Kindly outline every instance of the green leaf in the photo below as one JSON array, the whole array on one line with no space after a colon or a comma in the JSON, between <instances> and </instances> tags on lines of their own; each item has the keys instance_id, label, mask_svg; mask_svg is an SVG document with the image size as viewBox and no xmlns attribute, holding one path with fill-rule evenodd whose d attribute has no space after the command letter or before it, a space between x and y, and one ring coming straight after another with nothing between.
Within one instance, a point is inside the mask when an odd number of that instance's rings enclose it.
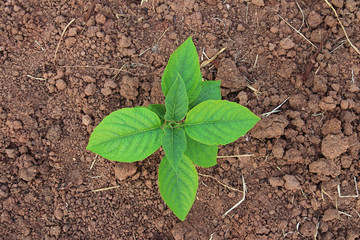
<instances>
[{"instance_id":1,"label":"green leaf","mask_svg":"<svg viewBox=\"0 0 360 240\"><path fill-rule=\"evenodd\" d=\"M103 119L101 123L96 127L90 137L87 149L110 160L122 162L132 162L142 160L156 151L161 145L161 139L163 132L161 128L161 122L158 116L153 112L143 107L137 107L135 108L126 108L115 111Z\"/></svg>"},{"instance_id":2,"label":"green leaf","mask_svg":"<svg viewBox=\"0 0 360 240\"><path fill-rule=\"evenodd\" d=\"M160 119L162 123L163 124L165 120L164 115L165 117L166 109L165 105L161 104L152 104L146 107L146 108L157 114Z\"/></svg>"},{"instance_id":3,"label":"green leaf","mask_svg":"<svg viewBox=\"0 0 360 240\"><path fill-rule=\"evenodd\" d=\"M160 164L158 177L159 189L161 195L165 202L174 213L180 220L184 221L193 204L195 200L196 194L198 187L198 177L197 172L193 164L190 159L183 155L178 167L177 171L174 170L166 157L163 158Z\"/></svg>"},{"instance_id":4,"label":"green leaf","mask_svg":"<svg viewBox=\"0 0 360 240\"><path fill-rule=\"evenodd\" d=\"M234 102L230 102L222 100L209 100L199 104L189 112L185 121L185 131L192 139L208 145L224 145L234 141L248 132L260 119L248 109Z\"/></svg>"},{"instance_id":5,"label":"green leaf","mask_svg":"<svg viewBox=\"0 0 360 240\"><path fill-rule=\"evenodd\" d=\"M190 95L188 96L189 100L189 107L192 103L192 102L196 100L201 92L202 88L202 76L200 71L199 78L199 83L196 88L194 92Z\"/></svg>"},{"instance_id":6,"label":"green leaf","mask_svg":"<svg viewBox=\"0 0 360 240\"><path fill-rule=\"evenodd\" d=\"M209 100L220 100L221 98L220 85L221 81L204 81L200 83L201 89L201 90L199 94L195 100L189 104L189 108L191 109L202 102Z\"/></svg>"},{"instance_id":7,"label":"green leaf","mask_svg":"<svg viewBox=\"0 0 360 240\"><path fill-rule=\"evenodd\" d=\"M185 42L178 47L170 57L170 58L162 76L162 80L161 84L164 95L167 96L168 93L176 78L178 73L179 73L183 80L185 84L186 88L187 96L191 96L195 92L196 88L199 83L200 68L199 61L196 49L190 36Z\"/></svg>"},{"instance_id":8,"label":"green leaf","mask_svg":"<svg viewBox=\"0 0 360 240\"><path fill-rule=\"evenodd\" d=\"M185 131L181 128L173 128L168 125L164 127L164 133L162 139L162 146L166 156L175 171L177 170L178 166L186 147L186 142Z\"/></svg>"},{"instance_id":9,"label":"green leaf","mask_svg":"<svg viewBox=\"0 0 360 240\"><path fill-rule=\"evenodd\" d=\"M165 99L165 105L166 109L165 120L172 121L179 121L183 119L186 115L188 111L188 97L187 97L185 85L180 75L178 74L176 79L174 83L171 87Z\"/></svg>"},{"instance_id":10,"label":"green leaf","mask_svg":"<svg viewBox=\"0 0 360 240\"><path fill-rule=\"evenodd\" d=\"M186 156L190 158L192 162L198 166L203 167L211 167L217 164L217 159L218 145L206 145L197 141L196 141L191 138L186 134L186 143L187 143L185 152L184 153Z\"/></svg>"}]
</instances>

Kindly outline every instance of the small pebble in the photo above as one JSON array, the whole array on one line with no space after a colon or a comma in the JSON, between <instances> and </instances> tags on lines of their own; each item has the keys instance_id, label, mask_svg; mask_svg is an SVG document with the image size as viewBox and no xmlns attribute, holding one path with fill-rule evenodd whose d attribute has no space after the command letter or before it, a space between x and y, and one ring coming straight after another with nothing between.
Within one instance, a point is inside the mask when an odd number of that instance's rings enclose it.
<instances>
[{"instance_id":1,"label":"small pebble","mask_svg":"<svg viewBox=\"0 0 360 240\"><path fill-rule=\"evenodd\" d=\"M64 80L60 79L56 81L56 86L58 90L62 90L66 89L67 86Z\"/></svg>"},{"instance_id":2,"label":"small pebble","mask_svg":"<svg viewBox=\"0 0 360 240\"><path fill-rule=\"evenodd\" d=\"M85 89L85 93L88 97L89 96L93 95L96 91L96 85L91 83L92 84L88 84Z\"/></svg>"}]
</instances>

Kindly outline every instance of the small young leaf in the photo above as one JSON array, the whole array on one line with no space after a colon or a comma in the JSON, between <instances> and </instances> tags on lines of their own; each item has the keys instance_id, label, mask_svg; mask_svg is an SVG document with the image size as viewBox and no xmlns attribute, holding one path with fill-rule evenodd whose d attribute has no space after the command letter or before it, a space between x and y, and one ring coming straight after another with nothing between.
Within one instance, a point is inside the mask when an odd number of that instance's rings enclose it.
<instances>
[{"instance_id":1,"label":"small young leaf","mask_svg":"<svg viewBox=\"0 0 360 240\"><path fill-rule=\"evenodd\" d=\"M230 102L223 100L209 100L199 104L189 112L185 121L185 131L192 139L208 145L224 145L234 141L248 132L260 119L248 109L234 102Z\"/></svg>"},{"instance_id":2,"label":"small young leaf","mask_svg":"<svg viewBox=\"0 0 360 240\"><path fill-rule=\"evenodd\" d=\"M174 170L165 155L165 157L162 160L159 167L158 179L159 189L161 195L165 202L178 218L182 221L184 221L193 204L195 200L196 194L198 187L198 177L197 172L193 164L190 159L183 155L178 167L177 171Z\"/></svg>"},{"instance_id":3,"label":"small young leaf","mask_svg":"<svg viewBox=\"0 0 360 240\"><path fill-rule=\"evenodd\" d=\"M199 61L195 45L194 45L190 36L186 41L177 48L170 57L170 58L162 76L161 84L164 95L167 96L174 81L177 77L178 72L183 80L185 84L186 88L187 96L191 96L195 92L196 88L199 83L200 68Z\"/></svg>"},{"instance_id":4,"label":"small young leaf","mask_svg":"<svg viewBox=\"0 0 360 240\"><path fill-rule=\"evenodd\" d=\"M186 91L185 85L180 75L178 74L176 79L170 89L165 99L165 105L166 109L165 120L172 121L179 121L183 119L186 115L188 110L188 99Z\"/></svg>"},{"instance_id":5,"label":"small young leaf","mask_svg":"<svg viewBox=\"0 0 360 240\"><path fill-rule=\"evenodd\" d=\"M220 81L204 81L198 86L201 86L201 90L199 94L196 99L192 101L189 105L190 110L191 109L202 102L209 100L220 100L221 98L220 85Z\"/></svg>"},{"instance_id":6,"label":"small young leaf","mask_svg":"<svg viewBox=\"0 0 360 240\"><path fill-rule=\"evenodd\" d=\"M153 112L143 107L137 107L135 108L126 108L115 111L103 119L101 123L95 128L90 137L87 149L110 160L122 162L132 162L142 160L156 151L161 145L161 138L163 131L161 128L161 122L158 116Z\"/></svg>"},{"instance_id":7,"label":"small young leaf","mask_svg":"<svg viewBox=\"0 0 360 240\"><path fill-rule=\"evenodd\" d=\"M187 143L185 152L183 153L187 156L188 156L191 161L198 166L203 167L211 167L217 164L217 159L218 145L206 145L196 141L191 138L186 134L186 143Z\"/></svg>"},{"instance_id":8,"label":"small young leaf","mask_svg":"<svg viewBox=\"0 0 360 240\"><path fill-rule=\"evenodd\" d=\"M165 120L164 115L165 117L166 109L165 105L161 104L152 104L146 107L146 108L152 111L157 114L160 119L162 123L163 124Z\"/></svg>"},{"instance_id":9,"label":"small young leaf","mask_svg":"<svg viewBox=\"0 0 360 240\"><path fill-rule=\"evenodd\" d=\"M164 128L164 133L162 139L162 146L166 156L171 165L175 171L177 170L178 166L186 147L186 142L185 131L181 128L173 128L167 125Z\"/></svg>"}]
</instances>

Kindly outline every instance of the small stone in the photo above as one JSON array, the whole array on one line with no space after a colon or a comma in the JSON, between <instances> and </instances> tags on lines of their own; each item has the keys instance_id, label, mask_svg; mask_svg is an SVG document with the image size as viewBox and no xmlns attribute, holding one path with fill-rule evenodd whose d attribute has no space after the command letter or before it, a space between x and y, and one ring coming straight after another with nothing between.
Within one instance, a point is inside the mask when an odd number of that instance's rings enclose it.
<instances>
[{"instance_id":1,"label":"small stone","mask_svg":"<svg viewBox=\"0 0 360 240\"><path fill-rule=\"evenodd\" d=\"M252 4L256 5L257 6L265 6L265 5L263 0L252 0Z\"/></svg>"},{"instance_id":2,"label":"small stone","mask_svg":"<svg viewBox=\"0 0 360 240\"><path fill-rule=\"evenodd\" d=\"M335 103L331 103L325 100L320 100L319 103L320 110L321 109L325 111L330 111L335 109L336 108L336 104Z\"/></svg>"},{"instance_id":3,"label":"small stone","mask_svg":"<svg viewBox=\"0 0 360 240\"><path fill-rule=\"evenodd\" d=\"M315 30L311 31L310 38L311 41L317 43L321 43L321 42L323 39L325 35L325 30L321 28L316 28Z\"/></svg>"},{"instance_id":4,"label":"small stone","mask_svg":"<svg viewBox=\"0 0 360 240\"><path fill-rule=\"evenodd\" d=\"M245 31L245 27L241 24L238 24L237 27L237 31L241 32Z\"/></svg>"},{"instance_id":5,"label":"small stone","mask_svg":"<svg viewBox=\"0 0 360 240\"><path fill-rule=\"evenodd\" d=\"M76 42L76 38L74 37L70 37L65 40L65 45L67 48L71 48Z\"/></svg>"},{"instance_id":6,"label":"small stone","mask_svg":"<svg viewBox=\"0 0 360 240\"><path fill-rule=\"evenodd\" d=\"M331 28L337 25L338 24L337 20L333 17L329 15L328 14L325 18L325 24L329 26Z\"/></svg>"},{"instance_id":7,"label":"small stone","mask_svg":"<svg viewBox=\"0 0 360 240\"><path fill-rule=\"evenodd\" d=\"M9 195L9 190L7 186L3 185L1 186L0 187L0 198L7 198Z\"/></svg>"},{"instance_id":8,"label":"small stone","mask_svg":"<svg viewBox=\"0 0 360 240\"><path fill-rule=\"evenodd\" d=\"M289 105L295 109L300 110L305 107L308 101L305 95L301 94L296 94L292 96L291 96L289 100Z\"/></svg>"},{"instance_id":9,"label":"small stone","mask_svg":"<svg viewBox=\"0 0 360 240\"><path fill-rule=\"evenodd\" d=\"M321 176L331 176L335 177L339 175L341 172L340 166L335 164L333 161L328 160L324 159L321 159L311 163L309 166L309 170L311 173L315 173Z\"/></svg>"},{"instance_id":10,"label":"small stone","mask_svg":"<svg viewBox=\"0 0 360 240\"><path fill-rule=\"evenodd\" d=\"M16 120L13 121L9 120L5 123L10 129L17 130L22 129L23 127L22 123L20 121Z\"/></svg>"},{"instance_id":11,"label":"small stone","mask_svg":"<svg viewBox=\"0 0 360 240\"><path fill-rule=\"evenodd\" d=\"M321 146L321 151L324 156L329 159L334 159L341 155L341 154L346 152L349 147L349 142L347 138L346 138L341 134L337 135L329 135L325 137L322 141Z\"/></svg>"},{"instance_id":12,"label":"small stone","mask_svg":"<svg viewBox=\"0 0 360 240\"><path fill-rule=\"evenodd\" d=\"M272 187L282 187L284 184L285 183L283 179L279 177L271 177L270 179L269 177L269 182Z\"/></svg>"},{"instance_id":13,"label":"small stone","mask_svg":"<svg viewBox=\"0 0 360 240\"><path fill-rule=\"evenodd\" d=\"M65 22L65 18L64 17L60 15L61 16L58 16L53 20L57 23L61 23Z\"/></svg>"},{"instance_id":14,"label":"small stone","mask_svg":"<svg viewBox=\"0 0 360 240\"><path fill-rule=\"evenodd\" d=\"M287 150L283 158L285 159L287 164L291 164L302 163L304 162L304 160L301 153L298 149L294 148L291 148Z\"/></svg>"},{"instance_id":15,"label":"small stone","mask_svg":"<svg viewBox=\"0 0 360 240\"><path fill-rule=\"evenodd\" d=\"M62 90L66 89L67 85L66 85L65 81L64 81L61 79L60 79L56 81L56 86L58 90Z\"/></svg>"},{"instance_id":16,"label":"small stone","mask_svg":"<svg viewBox=\"0 0 360 240\"><path fill-rule=\"evenodd\" d=\"M341 100L340 105L342 110L343 109L344 110L348 109L349 105L349 102L346 100Z\"/></svg>"},{"instance_id":17,"label":"small stone","mask_svg":"<svg viewBox=\"0 0 360 240\"><path fill-rule=\"evenodd\" d=\"M279 44L281 48L285 49L286 50L293 48L295 45L295 44L292 40L288 38L285 38L281 40Z\"/></svg>"},{"instance_id":18,"label":"small stone","mask_svg":"<svg viewBox=\"0 0 360 240\"><path fill-rule=\"evenodd\" d=\"M305 223L301 225L300 229L300 233L304 236L306 237L310 237L315 236L316 232L316 228L315 224L310 221L306 221Z\"/></svg>"},{"instance_id":19,"label":"small stone","mask_svg":"<svg viewBox=\"0 0 360 240\"><path fill-rule=\"evenodd\" d=\"M118 43L118 47L121 48L126 48L131 46L131 39L124 36L121 36L121 37Z\"/></svg>"},{"instance_id":20,"label":"small stone","mask_svg":"<svg viewBox=\"0 0 360 240\"><path fill-rule=\"evenodd\" d=\"M19 152L17 149L5 149L5 152L8 158L14 159L18 156Z\"/></svg>"},{"instance_id":21,"label":"small stone","mask_svg":"<svg viewBox=\"0 0 360 240\"><path fill-rule=\"evenodd\" d=\"M272 152L275 158L280 159L283 157L284 153L284 149L282 145L280 144L275 144L273 147Z\"/></svg>"},{"instance_id":22,"label":"small stone","mask_svg":"<svg viewBox=\"0 0 360 240\"><path fill-rule=\"evenodd\" d=\"M58 208L54 211L54 215L56 219L61 220L62 220L62 219L64 216L64 212L59 208Z\"/></svg>"},{"instance_id":23,"label":"small stone","mask_svg":"<svg viewBox=\"0 0 360 240\"><path fill-rule=\"evenodd\" d=\"M112 92L111 88L107 87L101 89L101 93L105 96L108 96L112 94Z\"/></svg>"},{"instance_id":24,"label":"small stone","mask_svg":"<svg viewBox=\"0 0 360 240\"><path fill-rule=\"evenodd\" d=\"M301 188L301 186L298 180L295 176L291 175L286 175L282 178L285 180L285 184L284 185L286 189L291 190L300 190Z\"/></svg>"},{"instance_id":25,"label":"small stone","mask_svg":"<svg viewBox=\"0 0 360 240\"><path fill-rule=\"evenodd\" d=\"M247 93L245 92L239 92L239 95L238 93L237 97L239 100L239 104L243 105L243 106L247 105L248 99Z\"/></svg>"},{"instance_id":26,"label":"small stone","mask_svg":"<svg viewBox=\"0 0 360 240\"><path fill-rule=\"evenodd\" d=\"M185 240L185 233L189 231L188 230L185 222L178 222L180 223L176 223L172 230L171 228L171 233L174 239L177 240Z\"/></svg>"},{"instance_id":27,"label":"small stone","mask_svg":"<svg viewBox=\"0 0 360 240\"><path fill-rule=\"evenodd\" d=\"M75 37L77 34L77 28L70 28L68 31L68 36L71 37Z\"/></svg>"},{"instance_id":28,"label":"small stone","mask_svg":"<svg viewBox=\"0 0 360 240\"><path fill-rule=\"evenodd\" d=\"M86 33L87 37L91 38L96 36L96 34L99 30L100 32L100 28L96 26L92 26L90 27L89 27Z\"/></svg>"},{"instance_id":29,"label":"small stone","mask_svg":"<svg viewBox=\"0 0 360 240\"><path fill-rule=\"evenodd\" d=\"M87 126L92 124L93 120L92 119L89 115L83 115L82 118L82 123Z\"/></svg>"},{"instance_id":30,"label":"small stone","mask_svg":"<svg viewBox=\"0 0 360 240\"><path fill-rule=\"evenodd\" d=\"M321 131L323 135L335 134L339 134L341 131L341 121L335 118L332 119L328 120L327 120L323 126L322 125Z\"/></svg>"},{"instance_id":31,"label":"small stone","mask_svg":"<svg viewBox=\"0 0 360 240\"><path fill-rule=\"evenodd\" d=\"M217 39L217 38L214 34L210 33L209 33L207 34L206 35L206 39L210 41L216 41Z\"/></svg>"},{"instance_id":32,"label":"small stone","mask_svg":"<svg viewBox=\"0 0 360 240\"><path fill-rule=\"evenodd\" d=\"M105 24L106 21L106 17L104 15L99 13L99 15L98 13L95 17L95 20L97 23L102 25Z\"/></svg>"},{"instance_id":33,"label":"small stone","mask_svg":"<svg viewBox=\"0 0 360 240\"><path fill-rule=\"evenodd\" d=\"M88 84L85 89L85 93L88 97L89 96L93 95L96 91L96 85L91 83L92 84Z\"/></svg>"},{"instance_id":34,"label":"small stone","mask_svg":"<svg viewBox=\"0 0 360 240\"><path fill-rule=\"evenodd\" d=\"M217 1L215 0L205 0L206 3L210 5L215 6L217 3Z\"/></svg>"},{"instance_id":35,"label":"small stone","mask_svg":"<svg viewBox=\"0 0 360 240\"><path fill-rule=\"evenodd\" d=\"M24 180L29 182L33 180L35 177L37 173L37 170L35 166L31 166L31 167L24 169L26 168L21 168L19 171L19 177Z\"/></svg>"},{"instance_id":36,"label":"small stone","mask_svg":"<svg viewBox=\"0 0 360 240\"><path fill-rule=\"evenodd\" d=\"M352 158L348 156L345 156L341 158L341 164L342 168L347 169L348 167L349 169L352 163Z\"/></svg>"},{"instance_id":37,"label":"small stone","mask_svg":"<svg viewBox=\"0 0 360 240\"><path fill-rule=\"evenodd\" d=\"M61 135L61 129L59 125L54 125L50 127L46 135L46 138L51 141L53 142L57 142L60 139Z\"/></svg>"},{"instance_id":38,"label":"small stone","mask_svg":"<svg viewBox=\"0 0 360 240\"><path fill-rule=\"evenodd\" d=\"M105 33L100 31L101 32L97 32L96 35L98 38L104 38L105 37Z\"/></svg>"},{"instance_id":39,"label":"small stone","mask_svg":"<svg viewBox=\"0 0 360 240\"><path fill-rule=\"evenodd\" d=\"M344 0L332 0L331 2L335 7L342 8L344 4Z\"/></svg>"},{"instance_id":40,"label":"small stone","mask_svg":"<svg viewBox=\"0 0 360 240\"><path fill-rule=\"evenodd\" d=\"M139 93L138 89L140 85L140 81L138 78L125 75L124 77L123 75L122 81L120 85L120 95L124 97L131 100L135 100Z\"/></svg>"},{"instance_id":41,"label":"small stone","mask_svg":"<svg viewBox=\"0 0 360 240\"><path fill-rule=\"evenodd\" d=\"M152 189L152 184L151 180L145 180L145 185L150 189Z\"/></svg>"},{"instance_id":42,"label":"small stone","mask_svg":"<svg viewBox=\"0 0 360 240\"><path fill-rule=\"evenodd\" d=\"M6 223L11 223L13 222L11 217L9 213L8 212L8 211L3 210L1 215L0 218L0 222L3 223L8 222Z\"/></svg>"},{"instance_id":43,"label":"small stone","mask_svg":"<svg viewBox=\"0 0 360 240\"><path fill-rule=\"evenodd\" d=\"M284 78L281 80L290 80L290 78L292 74L295 70L297 65L292 62L288 61L289 62L283 62L279 69L278 68L277 74L282 78Z\"/></svg>"},{"instance_id":44,"label":"small stone","mask_svg":"<svg viewBox=\"0 0 360 240\"><path fill-rule=\"evenodd\" d=\"M282 115L277 115L273 114L268 117L263 119L257 124L255 126L251 131L253 137L260 139L271 138L278 138L283 135L284 135L284 132L285 128L289 123L286 117Z\"/></svg>"},{"instance_id":45,"label":"small stone","mask_svg":"<svg viewBox=\"0 0 360 240\"><path fill-rule=\"evenodd\" d=\"M336 219L339 217L339 211L336 209L327 209L324 213L322 220L326 222L329 221Z\"/></svg>"},{"instance_id":46,"label":"small stone","mask_svg":"<svg viewBox=\"0 0 360 240\"><path fill-rule=\"evenodd\" d=\"M313 91L316 92L320 92L325 93L327 90L327 81L325 77L321 75L316 75L314 78L314 84Z\"/></svg>"},{"instance_id":47,"label":"small stone","mask_svg":"<svg viewBox=\"0 0 360 240\"><path fill-rule=\"evenodd\" d=\"M354 0L346 0L345 7L346 5L346 9L347 9L351 12L355 12L356 9L357 11L357 5L358 3Z\"/></svg>"},{"instance_id":48,"label":"small stone","mask_svg":"<svg viewBox=\"0 0 360 240\"><path fill-rule=\"evenodd\" d=\"M307 21L308 19L308 23L311 28L316 28L321 24L323 20L321 16L321 15L314 11L311 11L309 15Z\"/></svg>"},{"instance_id":49,"label":"small stone","mask_svg":"<svg viewBox=\"0 0 360 240\"><path fill-rule=\"evenodd\" d=\"M216 80L221 80L221 85L222 87L230 89L231 92L235 92L241 90L245 88L247 84L245 77L241 75L239 70L234 60L229 58L223 58L220 62L217 73Z\"/></svg>"},{"instance_id":50,"label":"small stone","mask_svg":"<svg viewBox=\"0 0 360 240\"><path fill-rule=\"evenodd\" d=\"M115 177L119 180L124 180L129 177L133 176L136 172L137 171L137 167L136 163L132 163L120 162L121 163L116 163L114 167Z\"/></svg>"},{"instance_id":51,"label":"small stone","mask_svg":"<svg viewBox=\"0 0 360 240\"><path fill-rule=\"evenodd\" d=\"M83 81L84 81L88 83L95 83L96 81L96 79L90 76L84 76L82 77Z\"/></svg>"},{"instance_id":52,"label":"small stone","mask_svg":"<svg viewBox=\"0 0 360 240\"><path fill-rule=\"evenodd\" d=\"M49 234L56 237L57 238L58 238L61 232L61 230L60 226L52 226L51 228L50 226Z\"/></svg>"},{"instance_id":53,"label":"small stone","mask_svg":"<svg viewBox=\"0 0 360 240\"><path fill-rule=\"evenodd\" d=\"M360 89L358 89L360 88L355 85L357 84L351 84L349 90L350 92L354 93L359 92Z\"/></svg>"},{"instance_id":54,"label":"small stone","mask_svg":"<svg viewBox=\"0 0 360 240\"><path fill-rule=\"evenodd\" d=\"M117 85L114 81L110 80L106 80L104 86L105 88L109 88L113 89L117 87Z\"/></svg>"}]
</instances>

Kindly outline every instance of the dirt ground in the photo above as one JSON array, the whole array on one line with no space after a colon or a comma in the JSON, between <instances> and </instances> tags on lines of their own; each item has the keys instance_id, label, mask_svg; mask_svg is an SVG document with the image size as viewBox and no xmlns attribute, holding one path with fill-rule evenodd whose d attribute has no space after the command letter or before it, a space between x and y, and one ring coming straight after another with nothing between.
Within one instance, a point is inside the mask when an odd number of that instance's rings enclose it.
<instances>
[{"instance_id":1,"label":"dirt ground","mask_svg":"<svg viewBox=\"0 0 360 240\"><path fill-rule=\"evenodd\" d=\"M348 42L332 9L323 1L254 0L247 2L236 0L183 0L179 1L151 0L140 6L141 1L109 0L99 1L71 0L1 0L0 6L0 239L205 239L358 239L360 235L360 201L357 191L360 187L360 141L360 56ZM263 118L252 131L232 144L220 147L218 165L209 169L199 168L199 188L194 205L185 221L181 223L161 199L157 184L157 168L163 154L160 150L144 161L128 164L111 162L85 150L90 133L105 116L116 109L163 102L160 79L170 55L188 36L192 36L202 62L213 56L223 48L227 49L201 70L206 80L222 80L222 95L224 99L241 103ZM360 0L329 0L333 5L351 41L360 49ZM226 216L221 216L243 198L242 175L245 179L247 190L245 201ZM267 116L261 115L271 111L286 100L279 110ZM218 183L220 182L241 191L236 191ZM309 63L313 64L311 71L306 73ZM319 45L319 54L313 57Z\"/></svg>"}]
</instances>

